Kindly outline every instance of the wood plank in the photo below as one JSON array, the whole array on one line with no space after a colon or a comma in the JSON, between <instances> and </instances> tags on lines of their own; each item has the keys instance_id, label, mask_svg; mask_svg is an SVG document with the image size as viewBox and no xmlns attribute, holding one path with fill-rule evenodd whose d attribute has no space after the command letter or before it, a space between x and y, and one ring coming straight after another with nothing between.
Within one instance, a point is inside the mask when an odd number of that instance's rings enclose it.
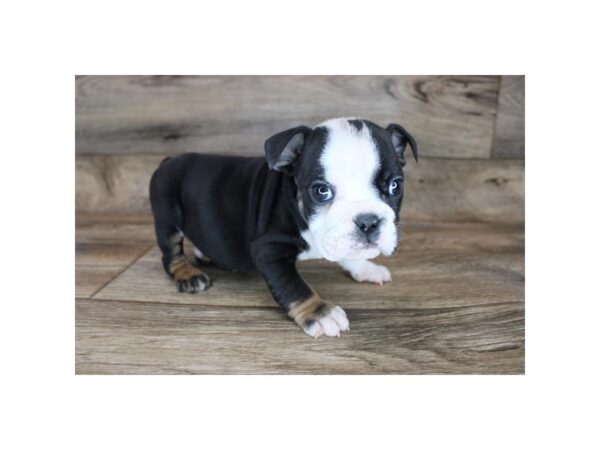
<instances>
[{"instance_id":1,"label":"wood plank","mask_svg":"<svg viewBox=\"0 0 600 450\"><path fill-rule=\"evenodd\" d=\"M351 330L339 338L312 339L302 334L298 328L278 310L271 308L238 308L122 302L103 302L95 300L77 300L76 305L76 374L344 374L473 373L520 374L524 372L524 308L522 303L497 304L449 308L376 310L364 309L347 310L351 323Z\"/></svg>"},{"instance_id":2,"label":"wood plank","mask_svg":"<svg viewBox=\"0 0 600 450\"><path fill-rule=\"evenodd\" d=\"M518 160L476 160L424 159L417 164L410 160L406 170L406 195L402 213L404 218L423 220L524 222L524 163ZM150 214L148 195L149 179L165 155L77 155L76 160L76 209L80 212L127 213Z\"/></svg>"},{"instance_id":3,"label":"wood plank","mask_svg":"<svg viewBox=\"0 0 600 450\"><path fill-rule=\"evenodd\" d=\"M151 176L164 157L160 155L126 155L120 156L84 155L76 155L76 211L86 213L97 213L101 212L124 213L151 214L151 208L149 202L149 184Z\"/></svg>"},{"instance_id":4,"label":"wood plank","mask_svg":"<svg viewBox=\"0 0 600 450\"><path fill-rule=\"evenodd\" d=\"M492 154L494 158L513 158L524 159L525 155L525 76L521 75L510 75L506 76L502 76L498 103L498 107L495 131Z\"/></svg>"},{"instance_id":5,"label":"wood plank","mask_svg":"<svg viewBox=\"0 0 600 450\"><path fill-rule=\"evenodd\" d=\"M520 160L470 160L430 159L421 161L417 164L412 163L406 170L406 184L402 215L405 219L420 220L514 222L525 222L525 195L524 162Z\"/></svg>"},{"instance_id":6,"label":"wood plank","mask_svg":"<svg viewBox=\"0 0 600 450\"><path fill-rule=\"evenodd\" d=\"M165 153L174 154L189 151L261 155L265 139L282 130L302 124L313 126L326 119L343 116L364 117L384 126L392 122L401 123L416 136L422 156L428 157L489 158L491 150L500 78L496 76L183 76L77 76L76 81L76 148L78 153Z\"/></svg>"},{"instance_id":7,"label":"wood plank","mask_svg":"<svg viewBox=\"0 0 600 450\"><path fill-rule=\"evenodd\" d=\"M77 297L88 297L96 292L110 281L145 252L148 251L148 244L130 243L126 245L118 244L96 243L87 243L77 242L75 247L76 255L75 284Z\"/></svg>"},{"instance_id":8,"label":"wood plank","mask_svg":"<svg viewBox=\"0 0 600 450\"><path fill-rule=\"evenodd\" d=\"M524 301L524 243L522 226L479 224L455 224L449 225L423 224L408 224L404 227L402 244L395 257L377 260L389 268L392 274L392 282L381 286L356 283L335 264L323 261L308 261L299 263L300 272L319 294L345 308L436 308ZM144 302L217 306L277 308L259 274L232 273L211 267L206 270L213 280L213 285L208 291L196 294L180 294L162 269L159 250L155 247L93 297L99 300L122 300Z\"/></svg>"},{"instance_id":9,"label":"wood plank","mask_svg":"<svg viewBox=\"0 0 600 450\"><path fill-rule=\"evenodd\" d=\"M127 245L131 243L136 243L151 244L155 243L155 236L152 216L149 212L145 214L113 214L93 212L88 213L82 212L76 212L76 243L100 243L105 244L109 243Z\"/></svg>"}]
</instances>

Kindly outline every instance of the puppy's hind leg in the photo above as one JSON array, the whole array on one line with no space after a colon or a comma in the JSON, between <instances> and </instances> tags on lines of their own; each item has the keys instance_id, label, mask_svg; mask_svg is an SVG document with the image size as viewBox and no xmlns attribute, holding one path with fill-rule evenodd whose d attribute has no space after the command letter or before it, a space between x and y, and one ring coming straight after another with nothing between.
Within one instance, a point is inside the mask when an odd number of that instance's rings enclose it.
<instances>
[{"instance_id":1,"label":"puppy's hind leg","mask_svg":"<svg viewBox=\"0 0 600 450\"><path fill-rule=\"evenodd\" d=\"M153 202L153 209L155 221L155 228L158 244L162 253L162 260L164 269L171 277L174 281L179 292L195 293L199 291L204 291L210 287L210 280L207 274L194 265L186 258L183 248L183 241L184 237L178 226L178 215L175 208L161 207Z\"/></svg>"}]
</instances>

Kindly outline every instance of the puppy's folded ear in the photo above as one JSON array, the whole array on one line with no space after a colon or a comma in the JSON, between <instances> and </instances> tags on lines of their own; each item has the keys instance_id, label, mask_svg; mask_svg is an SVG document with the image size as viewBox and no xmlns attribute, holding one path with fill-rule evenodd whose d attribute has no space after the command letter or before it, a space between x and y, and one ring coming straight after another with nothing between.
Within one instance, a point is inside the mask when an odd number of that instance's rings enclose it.
<instances>
[{"instance_id":1,"label":"puppy's folded ear","mask_svg":"<svg viewBox=\"0 0 600 450\"><path fill-rule=\"evenodd\" d=\"M410 146L414 157L418 163L418 151L416 142L412 135L405 130L402 126L395 124L389 124L386 129L391 135L392 143L395 149L400 161L403 166L406 162L404 155L404 151L408 142Z\"/></svg>"},{"instance_id":2,"label":"puppy's folded ear","mask_svg":"<svg viewBox=\"0 0 600 450\"><path fill-rule=\"evenodd\" d=\"M302 152L304 145L309 133L312 131L311 128L304 126L299 126L279 133L269 138L265 142L265 152L269 168L275 170L291 175L294 163Z\"/></svg>"}]
</instances>

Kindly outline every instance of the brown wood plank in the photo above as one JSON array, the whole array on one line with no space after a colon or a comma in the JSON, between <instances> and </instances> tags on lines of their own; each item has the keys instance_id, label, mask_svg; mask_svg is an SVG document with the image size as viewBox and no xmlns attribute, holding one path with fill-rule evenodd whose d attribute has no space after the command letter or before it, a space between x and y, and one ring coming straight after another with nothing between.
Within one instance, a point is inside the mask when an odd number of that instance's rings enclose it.
<instances>
[{"instance_id":1,"label":"brown wood plank","mask_svg":"<svg viewBox=\"0 0 600 450\"><path fill-rule=\"evenodd\" d=\"M401 247L394 258L379 258L378 262L386 265L392 273L392 282L381 286L355 283L337 264L322 261L307 261L299 263L300 272L319 294L345 308L434 308L524 301L524 247L522 226L478 224L409 224L404 229ZM214 306L265 307L277 308L260 275L233 273L211 267L205 270L213 280L213 285L208 291L195 294L179 294L162 269L159 250L154 248L93 297L97 299Z\"/></svg>"},{"instance_id":2,"label":"brown wood plank","mask_svg":"<svg viewBox=\"0 0 600 450\"><path fill-rule=\"evenodd\" d=\"M160 155L112 156L90 155L76 155L76 211L84 213L122 213L129 214L133 213L151 215L151 208L149 202L149 182L152 174L164 157Z\"/></svg>"},{"instance_id":3,"label":"brown wood plank","mask_svg":"<svg viewBox=\"0 0 600 450\"><path fill-rule=\"evenodd\" d=\"M126 245L102 243L84 243L78 242L75 247L76 265L75 273L76 287L76 297L88 297L96 292L110 281L145 252L148 250L148 244L130 243Z\"/></svg>"},{"instance_id":4,"label":"brown wood plank","mask_svg":"<svg viewBox=\"0 0 600 450\"><path fill-rule=\"evenodd\" d=\"M524 161L520 160L488 160L484 161L470 160L429 159L421 161L417 164L411 164L406 170L406 184L402 215L407 219L451 221L459 220L464 221L524 222L525 218L524 204L525 200Z\"/></svg>"},{"instance_id":5,"label":"brown wood plank","mask_svg":"<svg viewBox=\"0 0 600 450\"><path fill-rule=\"evenodd\" d=\"M474 160L424 159L417 164L410 160L406 170L406 193L402 216L406 219L460 221L474 221L478 220L508 222L524 222L524 163L518 160ZM76 159L76 207L78 212L134 213L150 215L148 188L150 177L164 156L160 155L78 155Z\"/></svg>"},{"instance_id":6,"label":"brown wood plank","mask_svg":"<svg viewBox=\"0 0 600 450\"><path fill-rule=\"evenodd\" d=\"M76 296L81 297L89 297L100 289L147 251L154 243L154 234L150 216L118 216L103 214L76 214L76 266L75 270L76 286Z\"/></svg>"},{"instance_id":7,"label":"brown wood plank","mask_svg":"<svg viewBox=\"0 0 600 450\"><path fill-rule=\"evenodd\" d=\"M525 76L521 75L509 75L507 76L502 76L501 82L495 131L492 154L494 158L513 158L524 159L525 155Z\"/></svg>"},{"instance_id":8,"label":"brown wood plank","mask_svg":"<svg viewBox=\"0 0 600 450\"><path fill-rule=\"evenodd\" d=\"M155 236L151 213L133 215L129 214L113 214L94 212L87 213L83 212L76 212L76 243L109 243L127 245L132 242L151 244L155 242Z\"/></svg>"},{"instance_id":9,"label":"brown wood plank","mask_svg":"<svg viewBox=\"0 0 600 450\"><path fill-rule=\"evenodd\" d=\"M423 157L486 158L490 157L500 78L496 76L184 76L78 76L76 80L76 148L78 153L179 153L187 151L260 155L266 138L282 130L302 124L313 126L326 119L343 116L364 117L384 126L392 122L401 123L416 136Z\"/></svg>"},{"instance_id":10,"label":"brown wood plank","mask_svg":"<svg viewBox=\"0 0 600 450\"><path fill-rule=\"evenodd\" d=\"M302 334L295 324L278 310L271 308L238 308L122 302L103 302L95 300L77 300L76 305L76 374L356 374L449 373L524 373L524 308L522 303L510 303L448 308L379 310L351 309L347 310L351 323L351 330L339 338L312 339Z\"/></svg>"}]
</instances>

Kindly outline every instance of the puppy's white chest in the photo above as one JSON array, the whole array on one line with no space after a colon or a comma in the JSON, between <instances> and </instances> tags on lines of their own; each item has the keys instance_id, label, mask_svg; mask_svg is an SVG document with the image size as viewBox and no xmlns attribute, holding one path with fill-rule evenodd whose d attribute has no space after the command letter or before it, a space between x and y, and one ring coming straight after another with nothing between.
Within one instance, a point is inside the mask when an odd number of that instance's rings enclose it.
<instances>
[{"instance_id":1,"label":"puppy's white chest","mask_svg":"<svg viewBox=\"0 0 600 450\"><path fill-rule=\"evenodd\" d=\"M301 261L306 260L315 259L319 259L324 258L318 250L315 239L313 235L309 230L306 230L301 233L302 238L306 241L309 247L308 250L304 251L298 255L297 260Z\"/></svg>"}]
</instances>

